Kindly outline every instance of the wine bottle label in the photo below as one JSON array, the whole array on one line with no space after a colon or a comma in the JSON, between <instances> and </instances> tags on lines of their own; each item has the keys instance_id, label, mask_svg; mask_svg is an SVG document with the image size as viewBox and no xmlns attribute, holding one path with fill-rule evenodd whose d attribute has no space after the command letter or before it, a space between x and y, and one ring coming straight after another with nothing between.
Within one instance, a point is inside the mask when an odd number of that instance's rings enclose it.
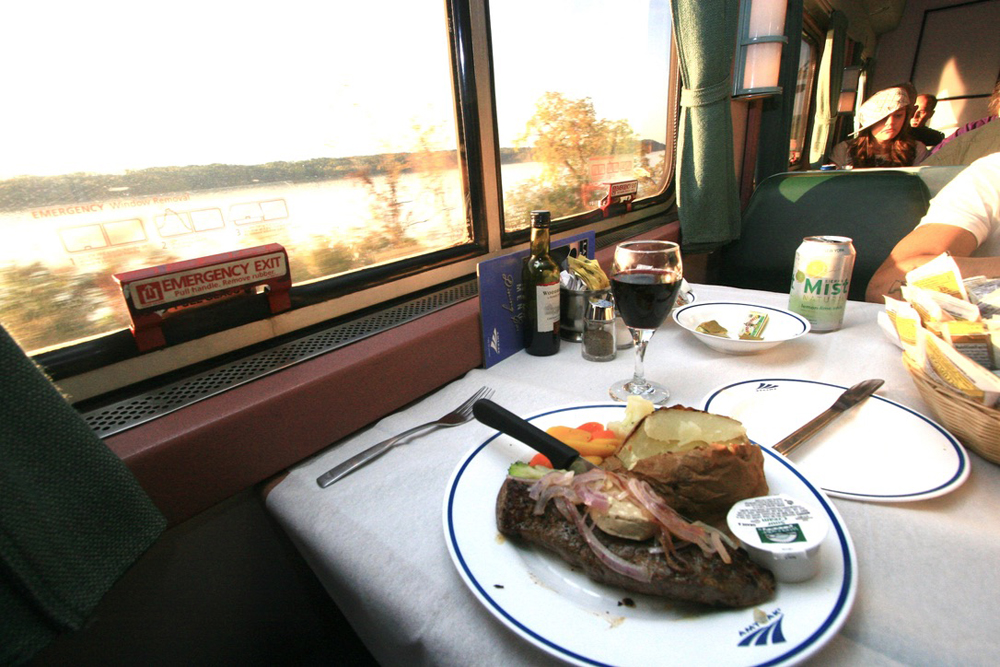
<instances>
[{"instance_id":1,"label":"wine bottle label","mask_svg":"<svg viewBox=\"0 0 1000 667\"><path fill-rule=\"evenodd\" d=\"M537 322L537 331L541 333L552 332L555 324L560 318L560 286L558 282L536 286Z\"/></svg>"}]
</instances>

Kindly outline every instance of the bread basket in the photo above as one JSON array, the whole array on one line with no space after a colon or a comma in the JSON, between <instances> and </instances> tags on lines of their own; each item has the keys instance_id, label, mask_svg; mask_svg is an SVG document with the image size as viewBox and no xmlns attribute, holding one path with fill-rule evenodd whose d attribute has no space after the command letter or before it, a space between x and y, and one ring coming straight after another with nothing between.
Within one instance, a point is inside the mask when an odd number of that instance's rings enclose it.
<instances>
[{"instance_id":1,"label":"bread basket","mask_svg":"<svg viewBox=\"0 0 1000 667\"><path fill-rule=\"evenodd\" d=\"M903 361L925 403L929 405L936 419L940 422L967 447L989 461L1000 464L1000 410L982 405L943 386L932 379L904 353Z\"/></svg>"}]
</instances>

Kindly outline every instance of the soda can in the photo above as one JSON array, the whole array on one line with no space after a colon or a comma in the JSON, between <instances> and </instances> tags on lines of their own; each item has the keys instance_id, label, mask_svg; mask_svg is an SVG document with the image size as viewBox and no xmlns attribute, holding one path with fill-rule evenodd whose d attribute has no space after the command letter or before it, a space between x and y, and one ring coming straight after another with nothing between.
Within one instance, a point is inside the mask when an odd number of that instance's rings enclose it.
<instances>
[{"instance_id":1,"label":"soda can","mask_svg":"<svg viewBox=\"0 0 1000 667\"><path fill-rule=\"evenodd\" d=\"M810 322L812 330L819 332L834 331L841 327L845 310L856 254L851 238L836 236L812 236L804 238L802 243L796 251L789 301L789 309L803 316Z\"/></svg>"}]
</instances>

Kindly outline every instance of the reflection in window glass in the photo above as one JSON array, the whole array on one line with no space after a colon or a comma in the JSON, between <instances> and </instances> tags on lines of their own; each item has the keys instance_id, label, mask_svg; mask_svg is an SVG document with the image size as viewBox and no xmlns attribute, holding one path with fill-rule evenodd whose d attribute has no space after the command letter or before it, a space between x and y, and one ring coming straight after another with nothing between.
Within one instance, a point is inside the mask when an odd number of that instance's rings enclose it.
<instances>
[{"instance_id":1,"label":"reflection in window glass","mask_svg":"<svg viewBox=\"0 0 1000 667\"><path fill-rule=\"evenodd\" d=\"M490 3L490 13L506 231L527 227L531 209L549 209L556 218L596 208L610 183L637 178L640 197L658 193L664 185L664 152L666 147L670 21L668 0L566 0L551 3L532 0L508 0Z\"/></svg>"},{"instance_id":2,"label":"reflection in window glass","mask_svg":"<svg viewBox=\"0 0 1000 667\"><path fill-rule=\"evenodd\" d=\"M317 3L306 0L236 6L216 0L176 0L167 9L117 0L70 3L41 1L3 4L0 22L10 28L0 44L6 96L0 111L0 224L6 241L0 248L0 321L28 351L126 327L129 319L112 273L275 242L287 247L294 282L309 281L470 241L458 155L445 6L440 0L394 3L390 13L382 3Z\"/></svg>"},{"instance_id":3,"label":"reflection in window glass","mask_svg":"<svg viewBox=\"0 0 1000 667\"><path fill-rule=\"evenodd\" d=\"M803 35L800 51L799 63L790 133L789 164L792 169L800 169L802 164L803 148L805 143L809 117L809 105L816 68L817 48Z\"/></svg>"}]
</instances>

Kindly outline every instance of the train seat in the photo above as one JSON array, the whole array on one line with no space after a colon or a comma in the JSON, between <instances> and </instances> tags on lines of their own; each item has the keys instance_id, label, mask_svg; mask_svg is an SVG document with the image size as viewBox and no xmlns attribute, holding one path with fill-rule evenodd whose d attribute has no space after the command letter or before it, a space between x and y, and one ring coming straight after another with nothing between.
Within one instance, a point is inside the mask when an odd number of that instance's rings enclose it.
<instances>
[{"instance_id":1,"label":"train seat","mask_svg":"<svg viewBox=\"0 0 1000 667\"><path fill-rule=\"evenodd\" d=\"M110 588L163 531L166 521L122 461L106 446L2 326L0 330L0 377L5 378L0 400L0 571L0 664L24 663L61 633L80 629L88 623L96 606Z\"/></svg>"},{"instance_id":2,"label":"train seat","mask_svg":"<svg viewBox=\"0 0 1000 667\"><path fill-rule=\"evenodd\" d=\"M945 167L917 167L905 169L878 169L779 173L765 179L755 190L743 214L741 238L720 250L713 281L724 285L781 292L790 288L795 251L804 237L816 235L847 236L853 240L857 255L849 293L849 299L862 301L871 276L889 254L895 243L913 228L926 211L931 197L961 169Z\"/></svg>"}]
</instances>

